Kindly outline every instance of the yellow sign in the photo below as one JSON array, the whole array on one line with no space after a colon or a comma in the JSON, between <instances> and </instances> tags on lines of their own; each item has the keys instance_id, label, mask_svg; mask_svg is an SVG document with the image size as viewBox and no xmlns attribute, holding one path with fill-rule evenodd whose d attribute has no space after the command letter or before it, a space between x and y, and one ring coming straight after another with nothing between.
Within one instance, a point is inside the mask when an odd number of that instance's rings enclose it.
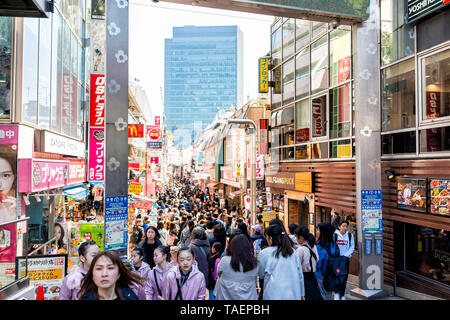
<instances>
[{"instance_id":1,"label":"yellow sign","mask_svg":"<svg viewBox=\"0 0 450 320\"><path fill-rule=\"evenodd\" d=\"M137 194L135 195L140 195L141 191L142 193L143 186L139 184L131 184L129 185L129 189L128 193Z\"/></svg>"},{"instance_id":2,"label":"yellow sign","mask_svg":"<svg viewBox=\"0 0 450 320\"><path fill-rule=\"evenodd\" d=\"M268 222L276 218L276 214L272 211L270 212L266 212L264 213L263 211L262 220L264 222Z\"/></svg>"},{"instance_id":3,"label":"yellow sign","mask_svg":"<svg viewBox=\"0 0 450 320\"><path fill-rule=\"evenodd\" d=\"M351 157L351 145L349 144L345 145L338 145L337 148L337 154L338 158L345 157Z\"/></svg>"},{"instance_id":4,"label":"yellow sign","mask_svg":"<svg viewBox=\"0 0 450 320\"><path fill-rule=\"evenodd\" d=\"M259 92L262 93L268 93L268 92L269 84L268 86L269 78L269 67L268 69L269 63L269 58L260 58L259 61Z\"/></svg>"},{"instance_id":5,"label":"yellow sign","mask_svg":"<svg viewBox=\"0 0 450 320\"><path fill-rule=\"evenodd\" d=\"M295 190L300 191L308 192L312 192L312 173L310 172L304 172L300 173L295 173Z\"/></svg>"},{"instance_id":6,"label":"yellow sign","mask_svg":"<svg viewBox=\"0 0 450 320\"><path fill-rule=\"evenodd\" d=\"M30 277L30 281L34 281L53 280L58 280L63 279L63 273L62 275L63 270L60 268L56 268L54 269L44 269L32 270L28 270L28 276ZM25 276L25 270L21 270L21 277Z\"/></svg>"}]
</instances>

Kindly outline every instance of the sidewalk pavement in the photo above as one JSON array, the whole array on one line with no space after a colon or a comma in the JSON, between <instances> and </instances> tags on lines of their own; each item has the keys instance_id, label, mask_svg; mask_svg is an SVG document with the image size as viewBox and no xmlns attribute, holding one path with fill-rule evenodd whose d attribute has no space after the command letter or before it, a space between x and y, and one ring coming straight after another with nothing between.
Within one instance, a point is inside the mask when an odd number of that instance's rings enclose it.
<instances>
[{"instance_id":1,"label":"sidewalk pavement","mask_svg":"<svg viewBox=\"0 0 450 320\"><path fill-rule=\"evenodd\" d=\"M365 300L351 295L351 290L352 290L359 287L355 284L349 281L348 280L345 294L346 300ZM376 298L372 300L407 300L407 299L395 296L388 296L381 298Z\"/></svg>"}]
</instances>

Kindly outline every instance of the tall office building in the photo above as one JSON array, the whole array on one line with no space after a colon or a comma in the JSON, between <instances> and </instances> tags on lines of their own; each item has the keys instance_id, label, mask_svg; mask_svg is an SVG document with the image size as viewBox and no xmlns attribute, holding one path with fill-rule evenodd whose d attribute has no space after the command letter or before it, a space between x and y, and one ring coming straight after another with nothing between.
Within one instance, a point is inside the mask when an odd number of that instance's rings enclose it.
<instances>
[{"instance_id":1,"label":"tall office building","mask_svg":"<svg viewBox=\"0 0 450 320\"><path fill-rule=\"evenodd\" d=\"M237 26L185 26L173 28L173 38L165 40L165 64L164 105L167 128L174 136L174 145L179 149L183 149L191 145L204 128L213 120L218 110L228 109L232 106L240 106L243 101L243 52L242 33Z\"/></svg>"}]
</instances>

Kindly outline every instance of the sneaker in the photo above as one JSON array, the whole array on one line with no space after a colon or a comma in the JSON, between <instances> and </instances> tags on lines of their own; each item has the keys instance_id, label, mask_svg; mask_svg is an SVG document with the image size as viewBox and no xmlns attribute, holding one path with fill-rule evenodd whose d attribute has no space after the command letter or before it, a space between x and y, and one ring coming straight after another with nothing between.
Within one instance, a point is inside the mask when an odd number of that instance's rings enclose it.
<instances>
[{"instance_id":1,"label":"sneaker","mask_svg":"<svg viewBox=\"0 0 450 320\"><path fill-rule=\"evenodd\" d=\"M340 300L346 300L346 297L344 296L342 296Z\"/></svg>"},{"instance_id":2,"label":"sneaker","mask_svg":"<svg viewBox=\"0 0 450 320\"><path fill-rule=\"evenodd\" d=\"M333 292L333 300L340 300L340 298L339 294Z\"/></svg>"}]
</instances>

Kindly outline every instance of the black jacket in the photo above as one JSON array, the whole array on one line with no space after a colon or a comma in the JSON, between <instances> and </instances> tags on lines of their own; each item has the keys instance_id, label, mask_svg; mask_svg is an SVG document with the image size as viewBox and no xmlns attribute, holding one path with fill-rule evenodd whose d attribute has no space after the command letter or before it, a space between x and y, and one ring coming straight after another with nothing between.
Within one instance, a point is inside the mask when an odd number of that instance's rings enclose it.
<instances>
[{"instance_id":1,"label":"black jacket","mask_svg":"<svg viewBox=\"0 0 450 320\"><path fill-rule=\"evenodd\" d=\"M139 244L138 246L142 248L144 251L144 261L149 264L151 268L154 268L156 265L153 260L153 255L154 251L157 247L162 245L162 244L160 240L156 238L154 244L148 244L146 239L142 240Z\"/></svg>"},{"instance_id":2,"label":"black jacket","mask_svg":"<svg viewBox=\"0 0 450 320\"><path fill-rule=\"evenodd\" d=\"M195 256L195 260L197 261L199 271L203 273L205 277L205 283L208 285L211 260L211 253L210 246L208 240L192 239L189 246L193 252Z\"/></svg>"},{"instance_id":3,"label":"black jacket","mask_svg":"<svg viewBox=\"0 0 450 320\"><path fill-rule=\"evenodd\" d=\"M139 299L135 293L131 289L127 287L128 288L119 288L121 294L123 298L123 300L139 300ZM86 293L86 295L81 299L84 300L95 300L94 296L92 292L93 291L90 291Z\"/></svg>"}]
</instances>

